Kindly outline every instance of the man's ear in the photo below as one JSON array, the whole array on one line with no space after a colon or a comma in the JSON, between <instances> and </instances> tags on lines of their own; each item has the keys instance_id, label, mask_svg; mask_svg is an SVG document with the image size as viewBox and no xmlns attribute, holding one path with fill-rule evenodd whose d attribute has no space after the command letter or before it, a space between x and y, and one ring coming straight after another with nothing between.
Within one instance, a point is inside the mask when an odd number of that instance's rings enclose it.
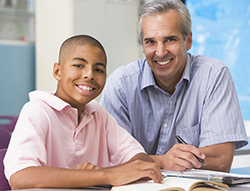
<instances>
[{"instance_id":1,"label":"man's ear","mask_svg":"<svg viewBox=\"0 0 250 191\"><path fill-rule=\"evenodd\" d=\"M61 80L61 65L59 63L55 62L54 64L53 71L53 75L56 80L59 81Z\"/></svg>"},{"instance_id":2,"label":"man's ear","mask_svg":"<svg viewBox=\"0 0 250 191\"><path fill-rule=\"evenodd\" d=\"M190 50L192 46L192 32L191 30L188 36L187 43L187 50Z\"/></svg>"}]
</instances>

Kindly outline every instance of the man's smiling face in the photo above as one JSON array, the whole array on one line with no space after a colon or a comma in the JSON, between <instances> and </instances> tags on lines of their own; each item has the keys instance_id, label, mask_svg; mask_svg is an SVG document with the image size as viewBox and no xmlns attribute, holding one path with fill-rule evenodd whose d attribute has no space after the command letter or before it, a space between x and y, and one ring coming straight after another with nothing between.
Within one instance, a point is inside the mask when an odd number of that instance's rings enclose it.
<instances>
[{"instance_id":1,"label":"man's smiling face","mask_svg":"<svg viewBox=\"0 0 250 191\"><path fill-rule=\"evenodd\" d=\"M172 10L166 11L168 12L147 17L143 17L142 22L143 39L142 46L148 63L154 74L157 85L166 91L167 87L164 87L164 82L168 81L170 83L176 85L180 79L186 63L186 51L191 48L192 41L192 37L191 32L187 40L184 40L182 33L180 32L181 18L178 12Z\"/></svg>"}]
</instances>

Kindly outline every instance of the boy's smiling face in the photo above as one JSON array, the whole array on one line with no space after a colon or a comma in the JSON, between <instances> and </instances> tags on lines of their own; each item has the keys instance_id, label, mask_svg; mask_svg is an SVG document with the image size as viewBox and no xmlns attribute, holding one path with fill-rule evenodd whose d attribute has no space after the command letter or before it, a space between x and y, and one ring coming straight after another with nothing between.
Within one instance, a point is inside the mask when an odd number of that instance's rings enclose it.
<instances>
[{"instance_id":1,"label":"boy's smiling face","mask_svg":"<svg viewBox=\"0 0 250 191\"><path fill-rule=\"evenodd\" d=\"M76 47L69 56L64 59L60 60L60 64L56 63L54 65L53 75L58 82L57 90L55 95L71 105L73 107L78 109L78 116L80 114L86 104L95 98L100 94L104 87L106 79L106 56L104 52L98 47L85 44Z\"/></svg>"}]
</instances>

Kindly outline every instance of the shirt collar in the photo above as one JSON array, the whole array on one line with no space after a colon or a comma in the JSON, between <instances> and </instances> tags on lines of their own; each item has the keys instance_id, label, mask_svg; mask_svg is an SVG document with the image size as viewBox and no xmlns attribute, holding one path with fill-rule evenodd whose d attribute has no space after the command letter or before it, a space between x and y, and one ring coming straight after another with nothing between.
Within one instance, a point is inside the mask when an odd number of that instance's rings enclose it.
<instances>
[{"instance_id":1,"label":"shirt collar","mask_svg":"<svg viewBox=\"0 0 250 191\"><path fill-rule=\"evenodd\" d=\"M191 54L187 53L187 58L186 65L183 72L182 77L180 81L184 79L186 79L189 83L190 81L191 68L191 64L190 55Z\"/></svg>"},{"instance_id":2,"label":"shirt collar","mask_svg":"<svg viewBox=\"0 0 250 191\"><path fill-rule=\"evenodd\" d=\"M146 60L145 58L144 63L144 69L142 73L142 79L141 86L141 90L147 87L152 86L157 86L154 78L153 73ZM189 82L190 81L191 65L190 55L191 54L187 53L187 60L186 65L183 72L182 77L180 81L180 82L184 79L185 79Z\"/></svg>"},{"instance_id":3,"label":"shirt collar","mask_svg":"<svg viewBox=\"0 0 250 191\"><path fill-rule=\"evenodd\" d=\"M36 100L40 100L44 102L48 105L56 110L60 111L67 107L71 107L72 108L70 104L62 100L56 96L55 97L54 92L45 92L38 90L34 91L29 93L30 101ZM86 104L83 112L86 113L92 113L96 111L94 107L90 104ZM74 107L73 109L75 109Z\"/></svg>"},{"instance_id":4,"label":"shirt collar","mask_svg":"<svg viewBox=\"0 0 250 191\"><path fill-rule=\"evenodd\" d=\"M141 90L147 87L152 86L156 86L155 80L153 74L153 73L146 60L145 58L144 63L144 68L142 74Z\"/></svg>"}]
</instances>

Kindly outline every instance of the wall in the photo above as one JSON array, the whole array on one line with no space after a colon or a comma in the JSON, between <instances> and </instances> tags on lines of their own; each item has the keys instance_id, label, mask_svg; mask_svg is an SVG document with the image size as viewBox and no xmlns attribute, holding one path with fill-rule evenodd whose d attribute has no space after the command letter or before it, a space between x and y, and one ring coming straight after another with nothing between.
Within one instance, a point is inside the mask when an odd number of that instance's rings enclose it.
<instances>
[{"instance_id":1,"label":"wall","mask_svg":"<svg viewBox=\"0 0 250 191\"><path fill-rule=\"evenodd\" d=\"M0 43L0 83L0 115L18 115L22 107L28 100L28 92L35 90L35 46L33 45L23 43L21 44L15 44L7 43L9 44Z\"/></svg>"},{"instance_id":2,"label":"wall","mask_svg":"<svg viewBox=\"0 0 250 191\"><path fill-rule=\"evenodd\" d=\"M54 91L56 87L56 81L52 75L52 71L54 62L57 62L59 48L61 44L65 39L73 34L73 0L35 0L35 10L36 16L35 20L36 26L35 32L36 30L36 89L47 91Z\"/></svg>"},{"instance_id":3,"label":"wall","mask_svg":"<svg viewBox=\"0 0 250 191\"><path fill-rule=\"evenodd\" d=\"M62 42L67 38L75 34L88 34L100 40L107 52L108 61L107 72L109 75L115 69L121 65L128 64L128 63L137 59L140 51L137 36L137 3L132 1L121 1L87 0L37 0L36 3L36 89L47 91L52 91L56 89L56 82L53 77L52 74L53 63L57 61L59 48Z\"/></svg>"}]
</instances>

